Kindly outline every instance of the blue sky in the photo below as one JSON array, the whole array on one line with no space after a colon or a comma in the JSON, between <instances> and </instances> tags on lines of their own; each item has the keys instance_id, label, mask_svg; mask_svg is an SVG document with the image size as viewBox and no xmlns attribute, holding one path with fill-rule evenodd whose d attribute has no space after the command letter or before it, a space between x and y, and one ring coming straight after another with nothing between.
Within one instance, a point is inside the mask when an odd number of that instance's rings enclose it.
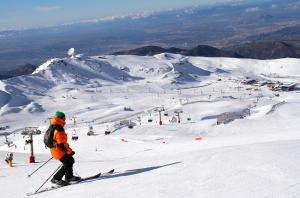
<instances>
[{"instance_id":1,"label":"blue sky","mask_svg":"<svg viewBox=\"0 0 300 198\"><path fill-rule=\"evenodd\" d=\"M78 21L87 19L102 18L100 17L139 13L147 11L153 11L184 7L186 6L206 4L220 2L224 2L224 0L0 0L0 30L16 29L40 26L46 26Z\"/></svg>"}]
</instances>

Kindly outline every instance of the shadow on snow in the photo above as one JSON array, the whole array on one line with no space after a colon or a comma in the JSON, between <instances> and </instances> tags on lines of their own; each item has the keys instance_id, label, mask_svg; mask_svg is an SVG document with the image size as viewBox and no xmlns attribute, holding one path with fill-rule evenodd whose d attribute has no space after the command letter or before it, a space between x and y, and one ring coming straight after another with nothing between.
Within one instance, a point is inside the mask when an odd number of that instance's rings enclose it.
<instances>
[{"instance_id":1,"label":"shadow on snow","mask_svg":"<svg viewBox=\"0 0 300 198\"><path fill-rule=\"evenodd\" d=\"M122 173L118 173L107 176L103 176L99 178L92 180L81 182L82 183L87 183L92 182L97 180L108 179L115 178L119 177L130 176L143 173L146 172L161 168L163 168L169 166L178 164L183 162L175 162L173 163L167 164L159 166L155 166L143 168L137 169L128 170Z\"/></svg>"}]
</instances>

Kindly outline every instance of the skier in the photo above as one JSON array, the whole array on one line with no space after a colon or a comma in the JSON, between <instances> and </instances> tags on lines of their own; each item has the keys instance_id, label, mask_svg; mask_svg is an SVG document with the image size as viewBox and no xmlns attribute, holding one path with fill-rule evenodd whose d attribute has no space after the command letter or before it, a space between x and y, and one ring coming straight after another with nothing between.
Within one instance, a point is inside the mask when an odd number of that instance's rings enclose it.
<instances>
[{"instance_id":1,"label":"skier","mask_svg":"<svg viewBox=\"0 0 300 198\"><path fill-rule=\"evenodd\" d=\"M5 162L11 167L12 167L13 153L9 152L6 154Z\"/></svg>"},{"instance_id":2,"label":"skier","mask_svg":"<svg viewBox=\"0 0 300 198\"><path fill-rule=\"evenodd\" d=\"M55 160L60 160L63 165L53 177L51 180L52 183L59 185L67 185L69 182L76 181L80 180L81 178L73 175L73 170L74 158L72 157L75 153L69 146L67 142L67 135L63 127L65 126L65 114L62 112L57 111L54 116L51 120L50 125L54 128L53 139L53 143L54 147L50 149L51 154ZM62 180L63 176L65 176L65 180Z\"/></svg>"}]
</instances>

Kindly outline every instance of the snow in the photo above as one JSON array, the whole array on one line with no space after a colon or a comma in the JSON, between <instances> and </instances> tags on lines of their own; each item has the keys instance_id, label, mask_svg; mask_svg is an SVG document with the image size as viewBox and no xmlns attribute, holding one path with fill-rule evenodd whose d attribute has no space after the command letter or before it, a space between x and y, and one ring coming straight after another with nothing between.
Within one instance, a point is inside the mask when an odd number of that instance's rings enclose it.
<instances>
[{"instance_id":1,"label":"snow","mask_svg":"<svg viewBox=\"0 0 300 198\"><path fill-rule=\"evenodd\" d=\"M34 150L37 163L29 164L30 145L25 144L26 137L21 134L23 128L36 126L43 132L48 128L50 117L58 110L65 112L67 119L66 129L71 147L76 151L74 173L83 177L115 168L116 173L112 176L35 195L35 197L71 197L75 198L88 197L176 197L225 197L250 197L300 197L299 175L300 149L299 119L300 99L299 90L287 92L275 92L264 86L243 84L242 80L253 79L262 82L268 81L288 83L299 83L300 71L300 59L257 60L245 59L193 57L165 53L153 56L141 57L131 55L60 58L51 59L37 69L33 74L0 81L0 127L9 125L8 129L0 130L0 134L11 133L7 138L14 143L8 147L4 136L0 136L0 158L4 159L6 152L11 150L14 154L14 163L12 168L8 167L2 159L0 163L0 187L1 197L26 197L26 193L35 191L59 165L58 161L51 161L32 176L26 177L50 157L49 150L43 145L43 134L34 136ZM163 125L159 125L159 113L153 110L158 107L165 108L168 113L166 117L162 111L162 121ZM183 111L180 115L181 123L172 123L173 116L177 119L175 111ZM225 115L230 121L217 125L217 119ZM92 125L95 136L86 135ZM131 129L125 125L133 121L136 125ZM71 136L79 136L78 141L72 141ZM104 131L111 131L111 135L105 135ZM46 182L45 187L51 186L50 182Z\"/></svg>"}]
</instances>

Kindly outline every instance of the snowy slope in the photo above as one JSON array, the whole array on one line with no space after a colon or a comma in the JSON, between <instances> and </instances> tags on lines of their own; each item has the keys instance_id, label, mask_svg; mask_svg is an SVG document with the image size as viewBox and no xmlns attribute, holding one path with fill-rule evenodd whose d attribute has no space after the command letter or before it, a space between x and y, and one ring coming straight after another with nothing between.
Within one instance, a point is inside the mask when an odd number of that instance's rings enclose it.
<instances>
[{"instance_id":1,"label":"snowy slope","mask_svg":"<svg viewBox=\"0 0 300 198\"><path fill-rule=\"evenodd\" d=\"M69 135L69 143L76 152L75 174L84 176L115 168L117 172L113 176L60 189L34 196L55 198L62 197L173 197L246 197L300 197L299 174L300 145L299 122L300 94L298 89L288 92L271 91L267 86L245 84L241 81L252 79L262 82L268 81L288 83L300 83L300 59L259 60L220 58L188 57L166 53L153 56L142 57L132 56L101 56L53 59L42 65L31 75L14 78L0 82L0 126L10 126L5 130L0 130L0 134L6 132L15 132L6 138L14 143L9 147L5 143L5 138L0 136L0 158L4 158L6 151L15 152L14 168L9 168L0 161L0 186L6 186L0 189L2 197L26 197L26 193L33 191L60 165L57 161L52 161L30 178L25 177L50 157L49 152L43 145L43 134L34 136L34 148L37 164L27 164L31 146L25 144L26 137L21 134L22 128L36 126L43 132L48 128L49 119L57 109L67 114L66 129ZM166 109L162 114L163 125L159 125L158 107ZM95 136L86 135L92 125ZM128 128L126 123L135 123L133 129ZM79 136L78 142L70 139L75 136ZM180 124L175 111L180 112ZM112 131L111 135L104 135L104 131ZM224 124L217 125L217 121L225 121ZM52 186L49 182L44 186Z\"/></svg>"}]
</instances>

